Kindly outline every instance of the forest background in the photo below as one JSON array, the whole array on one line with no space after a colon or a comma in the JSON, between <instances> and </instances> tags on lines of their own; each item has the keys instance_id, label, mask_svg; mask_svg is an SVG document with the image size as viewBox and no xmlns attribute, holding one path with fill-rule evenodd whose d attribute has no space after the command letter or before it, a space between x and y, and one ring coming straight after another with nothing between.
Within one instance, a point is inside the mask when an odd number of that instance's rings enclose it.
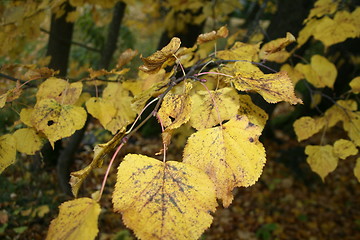
<instances>
[{"instance_id":1,"label":"forest background","mask_svg":"<svg viewBox=\"0 0 360 240\"><path fill-rule=\"evenodd\" d=\"M174 115L164 108L171 124L161 121L167 118L157 116L149 120L128 138L122 134L129 129L144 105L162 94L153 89L175 76L197 64L195 60L204 59L209 62L202 67L209 73L204 78L208 85L214 78L215 72L225 78L236 73L233 61L246 61L258 66L265 75L286 71L296 96L292 88L283 89L275 84L274 92L292 96L276 99L260 89L264 85L253 85L246 88L238 81L225 82L234 86L239 96L236 114L248 114L249 120L262 128L260 140L266 149L266 163L255 178L256 185L237 188L231 188L234 200L217 195L222 203L213 214L214 218L210 228L199 229L202 239L360 239L360 204L359 199L360 159L358 151L360 144L360 115L358 111L360 84L359 69L360 39L360 3L355 0L336 1L328 0L311 1L263 0L244 1L232 0L127 1L107 0L103 1L83 0L28 0L24 1L1 1L0 97L0 233L4 239L63 239L55 232L56 227L84 227L82 231L97 239L131 239L137 236L147 240L119 214L114 212L112 201L115 183L119 181L116 176L116 168L129 152L160 159L165 151L167 160L181 159L187 155L187 138L201 127L193 120L184 121L181 129L169 127L183 115ZM102 211L92 217L97 224L72 220L62 223L51 221L59 218L59 204L73 200L75 195L80 199L98 199ZM220 115L225 126L227 120L221 109L224 99L209 97L207 101L214 105L214 115ZM102 185L113 153L120 143L122 147L112 167L104 189ZM64 116L59 109L58 122L47 118L44 126L41 120L65 105L70 109ZM157 58L156 51L161 49L160 54L172 53L162 61ZM44 99L52 111L30 113L44 108ZM141 119L153 114L152 109L146 108ZM97 211L97 203L88 200L82 206L89 204ZM210 62L220 60L224 62L215 67ZM219 70L223 65L229 66L226 73ZM222 84L210 91L228 87ZM202 80L193 75L194 82ZM222 190L216 185L218 195ZM173 73L176 65L179 73ZM171 135L171 142L165 137Z\"/></svg>"}]
</instances>

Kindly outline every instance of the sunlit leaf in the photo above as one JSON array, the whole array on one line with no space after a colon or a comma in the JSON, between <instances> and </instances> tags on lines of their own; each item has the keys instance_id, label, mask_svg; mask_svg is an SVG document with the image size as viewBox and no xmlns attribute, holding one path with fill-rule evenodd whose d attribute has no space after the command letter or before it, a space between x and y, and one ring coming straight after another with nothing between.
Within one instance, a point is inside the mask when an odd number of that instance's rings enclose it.
<instances>
[{"instance_id":1,"label":"sunlit leaf","mask_svg":"<svg viewBox=\"0 0 360 240\"><path fill-rule=\"evenodd\" d=\"M258 52L260 51L260 43L258 44L249 44L241 42L235 42L234 46L233 46L228 50L218 51L216 55L218 58L226 60L242 60L253 61L255 62L259 60Z\"/></svg>"},{"instance_id":2,"label":"sunlit leaf","mask_svg":"<svg viewBox=\"0 0 360 240\"><path fill-rule=\"evenodd\" d=\"M297 136L298 141L300 141L305 140L322 130L326 123L323 119L317 118L319 119L315 119L311 117L306 116L304 117L300 117L302 118L296 120L293 125L294 127L295 132Z\"/></svg>"},{"instance_id":3,"label":"sunlit leaf","mask_svg":"<svg viewBox=\"0 0 360 240\"><path fill-rule=\"evenodd\" d=\"M311 57L311 63L306 65L300 63L295 66L295 70L296 70L304 74L306 80L318 88L322 88L326 87L333 88L333 86L337 76L337 71L336 66L332 63L326 58L322 56L318 55L315 55Z\"/></svg>"},{"instance_id":4,"label":"sunlit leaf","mask_svg":"<svg viewBox=\"0 0 360 240\"><path fill-rule=\"evenodd\" d=\"M35 105L35 107L32 113L32 121L33 125L38 131L42 131L46 136L49 140L53 146L54 142L60 139L71 136L75 131L80 129L84 126L87 116L86 112L82 107L78 107L73 105L62 105L53 99L43 99Z\"/></svg>"},{"instance_id":5,"label":"sunlit leaf","mask_svg":"<svg viewBox=\"0 0 360 240\"><path fill-rule=\"evenodd\" d=\"M358 149L356 147L354 143L348 140L342 139L338 139L334 144L333 149L335 156L339 157L341 159L345 159L350 156L355 155L358 153Z\"/></svg>"},{"instance_id":6,"label":"sunlit leaf","mask_svg":"<svg viewBox=\"0 0 360 240\"><path fill-rule=\"evenodd\" d=\"M80 82L71 83L71 84L66 81L65 80L53 77L50 77L40 85L36 95L37 99L38 103L39 102L43 99L53 99L57 101L58 103L63 104L74 104L78 99L79 98L82 91L82 83Z\"/></svg>"},{"instance_id":7,"label":"sunlit leaf","mask_svg":"<svg viewBox=\"0 0 360 240\"><path fill-rule=\"evenodd\" d=\"M214 211L217 205L214 186L212 182L206 174L197 168L190 165L179 162L172 161L164 162L148 157L142 155L128 154L118 168L117 180L113 196L114 209L118 212L122 213L125 225L134 230L135 235L141 239L198 239L204 230L209 227L212 221L212 217L209 213Z\"/></svg>"},{"instance_id":8,"label":"sunlit leaf","mask_svg":"<svg viewBox=\"0 0 360 240\"><path fill-rule=\"evenodd\" d=\"M34 155L37 151L39 151L45 142L45 139L37 134L37 132L32 128L23 128L16 131L15 131L13 135L16 140L16 147L17 151L30 155Z\"/></svg>"},{"instance_id":9,"label":"sunlit leaf","mask_svg":"<svg viewBox=\"0 0 360 240\"><path fill-rule=\"evenodd\" d=\"M102 98L91 97L86 103L86 108L88 112L89 113L94 117L100 121L101 125L105 128L106 128L107 124L112 120L116 113L116 109L113 104L113 103Z\"/></svg>"},{"instance_id":10,"label":"sunlit leaf","mask_svg":"<svg viewBox=\"0 0 360 240\"><path fill-rule=\"evenodd\" d=\"M239 95L240 107L238 113L240 115L246 115L250 122L251 122L263 129L265 126L268 116L266 112L262 109L253 103L250 96L246 95Z\"/></svg>"},{"instance_id":11,"label":"sunlit leaf","mask_svg":"<svg viewBox=\"0 0 360 240\"><path fill-rule=\"evenodd\" d=\"M260 69L248 62L236 62L233 67L234 70L228 69L233 73L229 73L234 76L231 80L234 84L236 88L241 91L255 91L259 93L267 102L272 103L276 103L281 101L285 101L293 104L302 103L302 100L296 97L294 92L294 88L291 80L288 76L286 72L281 72L270 74L264 74Z\"/></svg>"},{"instance_id":12,"label":"sunlit leaf","mask_svg":"<svg viewBox=\"0 0 360 240\"><path fill-rule=\"evenodd\" d=\"M191 100L189 94L193 84L187 83L186 82L185 87L180 86L183 92L179 94L174 93L168 93L164 98L160 108L158 112L158 116L161 120L161 121L165 128L169 129L169 130L178 128L179 127L190 119L191 107Z\"/></svg>"},{"instance_id":13,"label":"sunlit leaf","mask_svg":"<svg viewBox=\"0 0 360 240\"><path fill-rule=\"evenodd\" d=\"M269 42L269 43L264 44L264 45L260 50L259 55L260 59L265 59L268 61L272 61L276 62L281 63L287 60L287 58L291 55L285 49L285 47L292 43L296 41L295 37L290 33L287 33L285 38L279 38Z\"/></svg>"},{"instance_id":14,"label":"sunlit leaf","mask_svg":"<svg viewBox=\"0 0 360 240\"><path fill-rule=\"evenodd\" d=\"M308 156L307 161L313 171L317 173L321 178L324 181L327 175L335 170L338 164L338 157L335 156L333 152L333 146L329 145L321 146L306 145L305 152Z\"/></svg>"},{"instance_id":15,"label":"sunlit leaf","mask_svg":"<svg viewBox=\"0 0 360 240\"><path fill-rule=\"evenodd\" d=\"M9 134L4 135L0 136L0 173L2 173L7 167L15 162L16 158L16 142L15 138L11 135Z\"/></svg>"},{"instance_id":16,"label":"sunlit leaf","mask_svg":"<svg viewBox=\"0 0 360 240\"><path fill-rule=\"evenodd\" d=\"M351 80L351 82L349 84L351 88L351 90L352 92L358 94L356 93L360 93L360 76L358 77L357 77Z\"/></svg>"},{"instance_id":17,"label":"sunlit leaf","mask_svg":"<svg viewBox=\"0 0 360 240\"><path fill-rule=\"evenodd\" d=\"M97 236L98 230L98 217L100 213L100 208L99 204L95 201L89 198L80 198L74 200L68 201L61 204L59 208L59 216L53 220L50 225L46 239L49 240L66 240L93 239Z\"/></svg>"},{"instance_id":18,"label":"sunlit leaf","mask_svg":"<svg viewBox=\"0 0 360 240\"><path fill-rule=\"evenodd\" d=\"M192 127L196 128L198 130L212 127L218 124L222 121L228 120L236 115L238 111L239 107L239 96L233 88L224 88L214 91L198 91L191 96L192 106L190 121Z\"/></svg>"},{"instance_id":19,"label":"sunlit leaf","mask_svg":"<svg viewBox=\"0 0 360 240\"><path fill-rule=\"evenodd\" d=\"M144 72L152 74L158 72L161 68L164 63L170 58L173 58L173 53L174 55L179 48L181 43L181 42L179 38L173 37L175 38L172 38L169 44L160 50L155 52L155 53L150 56L145 58L141 57L141 58L144 63L144 65L140 66L139 69Z\"/></svg>"},{"instance_id":20,"label":"sunlit leaf","mask_svg":"<svg viewBox=\"0 0 360 240\"><path fill-rule=\"evenodd\" d=\"M215 184L217 194L217 198L222 199L224 207L228 207L233 200L232 191L234 187L247 187L253 185L259 178L266 160L265 153L265 149L258 139L261 133L261 128L248 121L247 116L239 116L233 119L221 126L208 129L201 130L195 133L190 136L184 150L184 162L195 166L201 169L208 174Z\"/></svg>"}]
</instances>

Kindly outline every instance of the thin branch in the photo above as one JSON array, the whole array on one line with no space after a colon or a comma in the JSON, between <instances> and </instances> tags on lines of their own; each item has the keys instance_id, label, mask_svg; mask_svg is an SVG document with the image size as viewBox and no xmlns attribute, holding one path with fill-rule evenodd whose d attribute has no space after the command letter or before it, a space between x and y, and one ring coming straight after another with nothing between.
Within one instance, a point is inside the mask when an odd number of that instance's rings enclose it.
<instances>
[{"instance_id":1,"label":"thin branch","mask_svg":"<svg viewBox=\"0 0 360 240\"><path fill-rule=\"evenodd\" d=\"M100 53L102 52L98 49L85 45L85 44L74 41L70 41L71 44L79 46L88 50L93 51L99 53ZM45 33L49 34L51 33L47 30L43 28L40 28L41 31ZM58 39L63 40L61 37L57 36Z\"/></svg>"}]
</instances>

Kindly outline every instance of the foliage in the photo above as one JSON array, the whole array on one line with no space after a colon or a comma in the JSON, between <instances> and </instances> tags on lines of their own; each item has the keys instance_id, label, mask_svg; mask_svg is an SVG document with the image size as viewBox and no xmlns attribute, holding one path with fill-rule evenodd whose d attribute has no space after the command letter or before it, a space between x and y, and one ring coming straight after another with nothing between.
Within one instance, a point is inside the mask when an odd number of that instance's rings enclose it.
<instances>
[{"instance_id":1,"label":"foliage","mask_svg":"<svg viewBox=\"0 0 360 240\"><path fill-rule=\"evenodd\" d=\"M197 239L210 225L219 200L225 208L232 204L234 187L251 187L261 176L266 160L265 150L259 139L268 118L264 110L255 105L247 93L258 93L268 103L286 102L294 105L304 103L295 93L294 85L304 78L312 98L321 98L311 104L316 108L323 99L330 99L332 105L320 116L303 116L294 123L294 129L299 141L306 140L322 131L323 136L331 128L341 123L348 137L335 140L332 144L325 144L323 137L319 145L308 145L305 149L308 164L324 180L327 175L336 169L338 161L358 154L360 143L360 113L355 98L359 91L359 77L355 77L349 84L351 89L335 102L321 91L326 88L333 89L338 76L337 67L332 61L328 49L333 45L359 36L359 7L351 11L340 9L338 1L318 0L307 18L297 40L289 33L283 37L264 44L228 40L229 47L219 51L216 44L228 36L228 28L222 27L216 31L200 35L192 48L181 47L181 39L174 37L166 46L147 57L140 57L143 62L135 79L127 78L126 73L130 70L125 67L138 52L129 49L119 57L117 66L110 71L88 69L88 76L71 82L54 77L57 73L49 69L23 65L7 66L1 69L6 72L17 72L15 84L9 84L8 89L0 94L0 107L4 109L16 105L20 98L32 90L31 83L36 85L36 93L26 107L18 105L19 121L8 129L10 133L0 136L0 173L16 161L16 151L33 156L47 140L53 147L56 141L70 136L83 127L89 114L97 119L103 128L115 135L110 141L95 147L93 161L85 168L71 173L72 193L77 197L80 186L93 170L104 165L104 156L116 149L108 167L101 190L93 195L93 199L79 198L65 202L60 207L59 216L51 222L47 239L94 239L98 232L97 222L100 211L100 201L109 170L120 150L140 127L152 117L157 119L162 129L163 148L159 152L162 160L139 154L127 154L119 165L116 183L112 199L115 211L121 213L125 224L141 239ZM210 15L220 19L239 7L238 1L218 1L216 6L211 5L211 1L165 1L161 2L148 0L140 6L153 6L145 12L158 22L165 19L165 30L179 32L184 31L187 23L201 24ZM6 19L0 39L6 39L8 45L2 51L12 57L21 50L25 35L34 38L39 36L39 29L30 34L35 24L42 22L45 17L43 13L49 9L61 16L60 0L49 5L44 1L26 6L18 5L12 12L8 10L13 3L8 3L5 13ZM187 140L183 152L183 159L167 159L167 151L175 131L181 131L190 126L195 130ZM291 60L308 41L320 41L324 48L323 52L314 54L292 67ZM281 71L268 73L265 65L266 61L282 64ZM257 234L266 240L270 232L276 229L276 225L267 225ZM79 7L97 2L72 0L71 4ZM112 8L117 1L103 1L101 7ZM353 171L360 180L360 157ZM103 87L100 97L97 91L91 95L87 89ZM7 38L12 35L19 39L20 45L16 45ZM160 8L166 9L166 15L156 18ZM14 23L18 18L27 23L18 26ZM136 6L136 1L124 1L131 6ZM69 16L69 21L75 21L76 13ZM149 108L151 113L144 116ZM225 8L229 3L233 8ZM214 14L212 7L218 11Z\"/></svg>"}]
</instances>

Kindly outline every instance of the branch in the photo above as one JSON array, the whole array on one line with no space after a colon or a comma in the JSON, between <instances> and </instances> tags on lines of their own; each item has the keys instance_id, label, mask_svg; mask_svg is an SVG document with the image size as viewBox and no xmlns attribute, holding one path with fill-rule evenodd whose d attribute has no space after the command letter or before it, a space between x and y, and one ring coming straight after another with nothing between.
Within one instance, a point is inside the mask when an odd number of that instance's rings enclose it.
<instances>
[{"instance_id":1,"label":"branch","mask_svg":"<svg viewBox=\"0 0 360 240\"><path fill-rule=\"evenodd\" d=\"M85 45L85 44L74 41L70 41L70 45L71 44L79 46L88 50L100 53L101 51L98 49ZM49 34L51 33L47 30L43 28L40 28L41 31L45 33ZM58 36L55 36L59 39L63 41L65 40L60 37ZM65 41L68 42L69 42L69 41Z\"/></svg>"}]
</instances>

